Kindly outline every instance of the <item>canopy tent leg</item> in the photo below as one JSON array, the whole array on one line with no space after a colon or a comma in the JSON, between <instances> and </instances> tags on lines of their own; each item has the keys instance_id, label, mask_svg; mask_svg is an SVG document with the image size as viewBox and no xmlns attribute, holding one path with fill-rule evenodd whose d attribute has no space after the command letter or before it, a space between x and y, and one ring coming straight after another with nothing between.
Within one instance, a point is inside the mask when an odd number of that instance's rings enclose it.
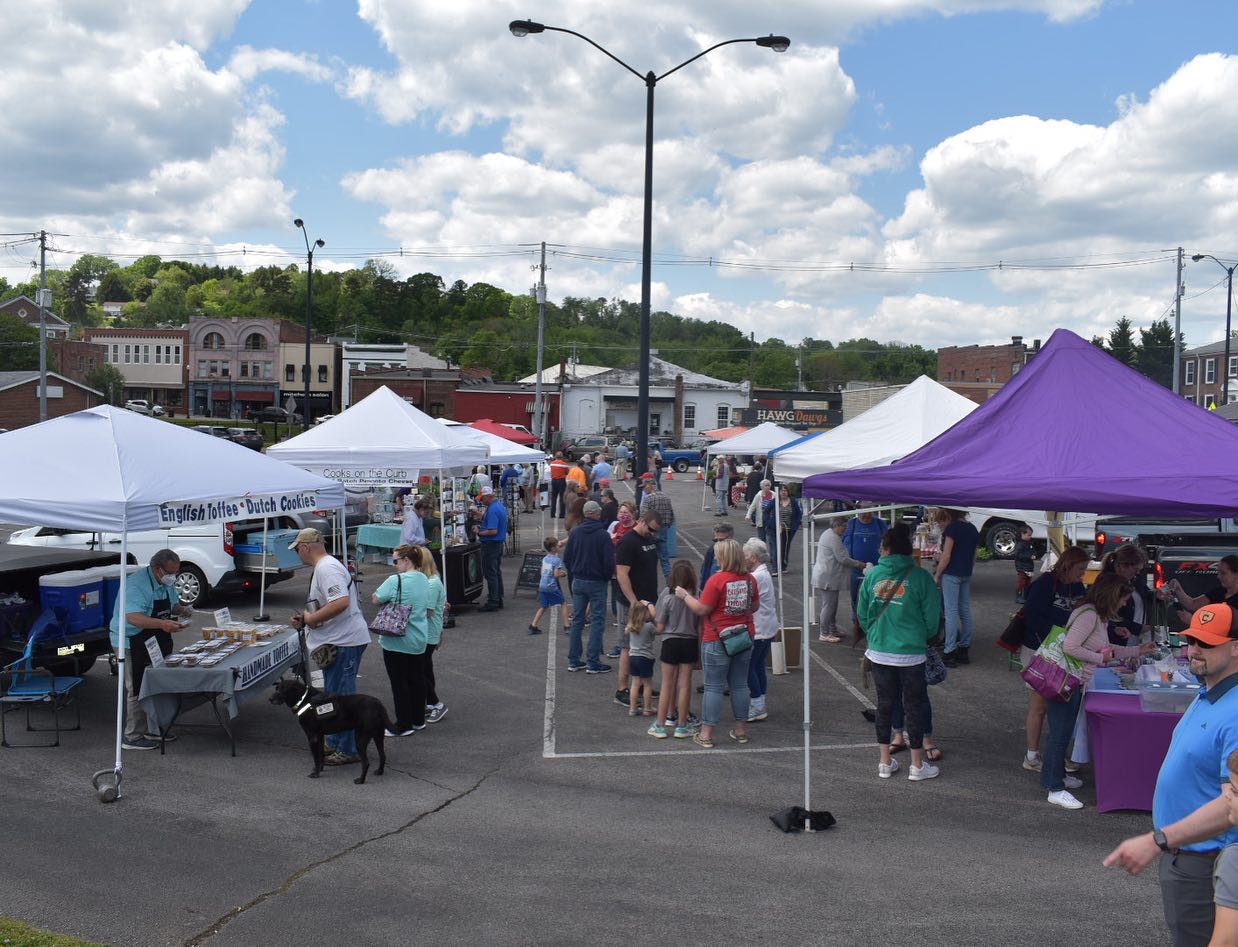
<instances>
[{"instance_id":1,"label":"canopy tent leg","mask_svg":"<svg viewBox=\"0 0 1238 947\"><path fill-rule=\"evenodd\" d=\"M445 593L449 587L448 580L448 547L447 530L448 522L445 504L445 486L443 469L439 468L438 473L440 505L440 557L442 569L442 581ZM454 616L450 615L450 602L445 600L445 610L444 627L449 627L448 620L454 626ZM452 501L453 519L456 501L454 477L452 483Z\"/></svg>"},{"instance_id":2,"label":"canopy tent leg","mask_svg":"<svg viewBox=\"0 0 1238 947\"><path fill-rule=\"evenodd\" d=\"M122 516L120 560L121 565L117 604L118 623L117 670L117 697L114 769L97 771L91 779L99 802L110 803L120 798L121 793L124 717L126 702L127 620L126 604L127 588L127 561L128 557L127 538L127 516Z\"/></svg>"},{"instance_id":3,"label":"canopy tent leg","mask_svg":"<svg viewBox=\"0 0 1238 947\"><path fill-rule=\"evenodd\" d=\"M265 599L266 573L268 550L268 539L269 517L264 517L262 565L262 571L260 581L260 599L259 614L255 615L252 620L256 622L266 622L270 620L265 608Z\"/></svg>"}]
</instances>

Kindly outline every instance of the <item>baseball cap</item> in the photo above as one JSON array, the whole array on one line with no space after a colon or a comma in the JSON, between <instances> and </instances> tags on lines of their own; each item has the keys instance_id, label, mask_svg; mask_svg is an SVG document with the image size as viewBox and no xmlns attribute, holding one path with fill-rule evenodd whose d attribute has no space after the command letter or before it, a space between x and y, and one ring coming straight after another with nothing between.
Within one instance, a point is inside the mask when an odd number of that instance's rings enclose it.
<instances>
[{"instance_id":1,"label":"baseball cap","mask_svg":"<svg viewBox=\"0 0 1238 947\"><path fill-rule=\"evenodd\" d=\"M655 479L654 474L650 472L646 472L640 476L640 480L651 480Z\"/></svg>"},{"instance_id":2,"label":"baseball cap","mask_svg":"<svg viewBox=\"0 0 1238 947\"><path fill-rule=\"evenodd\" d=\"M288 549L295 550L298 545L303 544L314 544L324 542L322 533L317 528L304 528L298 532L293 542L289 545Z\"/></svg>"},{"instance_id":3,"label":"baseball cap","mask_svg":"<svg viewBox=\"0 0 1238 947\"><path fill-rule=\"evenodd\" d=\"M583 509L582 511L584 515L591 515L595 514L600 515L601 511L601 507L599 503L590 499L583 505Z\"/></svg>"},{"instance_id":4,"label":"baseball cap","mask_svg":"<svg viewBox=\"0 0 1238 947\"><path fill-rule=\"evenodd\" d=\"M1203 606L1193 613L1189 628L1182 632L1183 637L1193 638L1205 645L1214 646L1226 643L1235 639L1234 612L1228 604L1219 603Z\"/></svg>"},{"instance_id":5,"label":"baseball cap","mask_svg":"<svg viewBox=\"0 0 1238 947\"><path fill-rule=\"evenodd\" d=\"M601 487L608 487L610 482L608 478L602 478L598 480L598 485Z\"/></svg>"}]
</instances>

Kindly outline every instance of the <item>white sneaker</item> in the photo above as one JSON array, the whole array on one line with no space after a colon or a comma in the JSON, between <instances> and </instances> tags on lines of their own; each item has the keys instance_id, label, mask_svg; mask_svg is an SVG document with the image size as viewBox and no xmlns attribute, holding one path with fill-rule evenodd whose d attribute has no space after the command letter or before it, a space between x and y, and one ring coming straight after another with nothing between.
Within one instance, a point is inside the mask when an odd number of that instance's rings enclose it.
<instances>
[{"instance_id":1,"label":"white sneaker","mask_svg":"<svg viewBox=\"0 0 1238 947\"><path fill-rule=\"evenodd\" d=\"M1064 762L1064 771L1069 774L1073 774L1079 772L1081 765L1070 760Z\"/></svg>"},{"instance_id":2,"label":"white sneaker","mask_svg":"<svg viewBox=\"0 0 1238 947\"><path fill-rule=\"evenodd\" d=\"M1022 765L1025 770L1039 773L1042 769L1042 759L1039 755L1034 758L1030 758L1025 754Z\"/></svg>"},{"instance_id":3,"label":"white sneaker","mask_svg":"<svg viewBox=\"0 0 1238 947\"><path fill-rule=\"evenodd\" d=\"M1064 785L1066 790L1080 789L1083 785L1083 781L1079 778L1068 775L1067 774L1064 778Z\"/></svg>"},{"instance_id":4,"label":"white sneaker","mask_svg":"<svg viewBox=\"0 0 1238 947\"><path fill-rule=\"evenodd\" d=\"M936 766L926 761L922 766L918 767L914 765L909 767L909 773L908 777L909 781L920 781L935 778L940 774L940 769Z\"/></svg>"},{"instance_id":5,"label":"white sneaker","mask_svg":"<svg viewBox=\"0 0 1238 947\"><path fill-rule=\"evenodd\" d=\"M768 714L764 708L751 707L747 720L750 722L764 721L768 718Z\"/></svg>"},{"instance_id":6,"label":"white sneaker","mask_svg":"<svg viewBox=\"0 0 1238 947\"><path fill-rule=\"evenodd\" d=\"M886 779L899 770L899 764L897 759L891 758L890 764L879 763L878 774L880 778Z\"/></svg>"},{"instance_id":7,"label":"white sneaker","mask_svg":"<svg viewBox=\"0 0 1238 947\"><path fill-rule=\"evenodd\" d=\"M1051 804L1069 810L1077 810L1083 808L1083 804L1067 790L1063 790L1055 792L1050 792L1047 797L1047 801Z\"/></svg>"}]
</instances>

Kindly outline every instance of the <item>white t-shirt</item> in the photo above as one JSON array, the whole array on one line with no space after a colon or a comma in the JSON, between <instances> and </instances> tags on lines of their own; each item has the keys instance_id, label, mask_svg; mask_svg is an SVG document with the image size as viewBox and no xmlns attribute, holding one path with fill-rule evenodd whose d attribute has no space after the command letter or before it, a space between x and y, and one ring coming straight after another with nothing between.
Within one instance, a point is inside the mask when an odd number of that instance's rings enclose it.
<instances>
[{"instance_id":1,"label":"white t-shirt","mask_svg":"<svg viewBox=\"0 0 1238 947\"><path fill-rule=\"evenodd\" d=\"M349 598L349 605L344 611L314 628L307 628L307 646L312 650L324 644L333 644L339 646L356 646L369 644L370 632L361 611L355 586L345 566L333 556L325 555L315 566L309 592L307 610L316 610L331 602L345 597Z\"/></svg>"}]
</instances>

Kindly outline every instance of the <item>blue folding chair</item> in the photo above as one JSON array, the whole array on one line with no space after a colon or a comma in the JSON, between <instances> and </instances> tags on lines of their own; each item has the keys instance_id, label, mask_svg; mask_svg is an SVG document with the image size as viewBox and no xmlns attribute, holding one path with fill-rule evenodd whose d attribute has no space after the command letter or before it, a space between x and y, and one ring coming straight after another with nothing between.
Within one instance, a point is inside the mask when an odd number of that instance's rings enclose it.
<instances>
[{"instance_id":1,"label":"blue folding chair","mask_svg":"<svg viewBox=\"0 0 1238 947\"><path fill-rule=\"evenodd\" d=\"M72 703L76 711L76 724L67 730L81 730L80 707L73 692L84 679L79 676L56 676L49 669L34 667L33 657L39 643L55 640L67 641L64 629L51 609L43 612L32 626L25 650L21 658L0 670L0 746L13 748L60 746L59 711ZM7 741L7 714L24 706L26 711L26 732L55 732L55 741L51 743L28 743L14 744ZM53 715L53 727L32 727L31 722L31 710L38 708L50 708Z\"/></svg>"}]
</instances>

